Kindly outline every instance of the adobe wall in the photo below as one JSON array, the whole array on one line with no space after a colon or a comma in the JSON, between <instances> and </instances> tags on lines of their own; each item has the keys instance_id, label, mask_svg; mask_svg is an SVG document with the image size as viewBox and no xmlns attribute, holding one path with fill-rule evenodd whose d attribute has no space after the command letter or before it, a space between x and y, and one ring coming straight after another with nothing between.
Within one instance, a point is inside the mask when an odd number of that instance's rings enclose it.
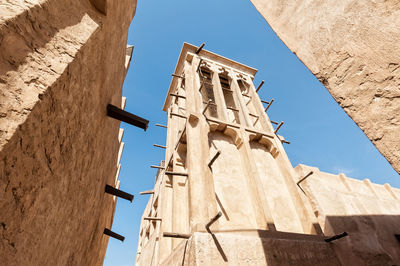
<instances>
[{"instance_id":1,"label":"adobe wall","mask_svg":"<svg viewBox=\"0 0 400 266\"><path fill-rule=\"evenodd\" d=\"M400 4L396 1L365 1L341 0L333 2L329 1L319 1L261 0L250 0L289 49L297 56L322 83L344 110L364 132L371 141L386 158L396 171L400 173L400 89L400 30L398 26L400 22Z\"/></svg>"},{"instance_id":2,"label":"adobe wall","mask_svg":"<svg viewBox=\"0 0 400 266\"><path fill-rule=\"evenodd\" d=\"M0 200L0 251L3 265L102 265L108 239L103 233L104 227L111 228L115 202L112 196L104 193L105 184L116 185L117 159L120 145L119 138L119 121L106 117L106 107L108 103L121 106L122 85L125 75L125 58L128 27L136 9L136 0L108 1L107 16L101 13L87 0L73 1L48 1L26 2L8 0L0 2Z\"/></svg>"},{"instance_id":3,"label":"adobe wall","mask_svg":"<svg viewBox=\"0 0 400 266\"><path fill-rule=\"evenodd\" d=\"M396 239L395 234L400 234L399 226L400 222L400 189L391 187L387 184L381 185L372 183L367 179L362 181L346 177L344 174L337 175L321 172L316 168L303 165L299 165L295 168L299 176L299 180L312 170L314 172L298 185L302 190L304 202L310 202L320 225L325 235L330 236L347 232L349 236L336 242L333 246L343 265L364 265L368 262L372 265L394 265L400 263L400 242Z\"/></svg>"}]
</instances>

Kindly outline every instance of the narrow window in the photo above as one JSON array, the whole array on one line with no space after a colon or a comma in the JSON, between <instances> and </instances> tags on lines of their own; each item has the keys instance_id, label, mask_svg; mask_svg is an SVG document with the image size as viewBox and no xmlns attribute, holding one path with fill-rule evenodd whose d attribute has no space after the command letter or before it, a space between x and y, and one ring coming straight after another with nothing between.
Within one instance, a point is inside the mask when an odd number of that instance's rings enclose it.
<instances>
[{"instance_id":1,"label":"narrow window","mask_svg":"<svg viewBox=\"0 0 400 266\"><path fill-rule=\"evenodd\" d=\"M201 83L200 91L202 96L203 104L204 108L206 106L209 100L211 100L211 103L207 109L206 113L211 116L216 118L218 117L214 94L213 90L212 79L212 72L208 69L204 67L200 67L199 70L200 83Z\"/></svg>"},{"instance_id":2,"label":"narrow window","mask_svg":"<svg viewBox=\"0 0 400 266\"><path fill-rule=\"evenodd\" d=\"M239 114L239 110L237 108L234 97L233 92L230 85L230 80L227 76L221 75L219 75L219 78L223 93L226 106L227 106L228 119L232 122L240 124Z\"/></svg>"}]
</instances>

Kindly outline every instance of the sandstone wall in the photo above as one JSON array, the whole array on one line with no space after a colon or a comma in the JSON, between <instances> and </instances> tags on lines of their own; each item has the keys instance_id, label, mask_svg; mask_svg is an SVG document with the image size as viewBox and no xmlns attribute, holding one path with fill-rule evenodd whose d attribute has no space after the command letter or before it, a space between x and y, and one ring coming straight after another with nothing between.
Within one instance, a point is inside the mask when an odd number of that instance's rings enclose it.
<instances>
[{"instance_id":1,"label":"sandstone wall","mask_svg":"<svg viewBox=\"0 0 400 266\"><path fill-rule=\"evenodd\" d=\"M0 5L0 205L0 250L2 265L102 265L108 239L103 233L105 227L111 228L114 201L112 196L104 193L105 184L114 185L117 168L119 122L106 116L106 104L121 105L122 86L124 78L127 31L136 8L136 0L108 1L107 15L98 12L89 0L69 1L41 0L36 1L1 0Z\"/></svg>"},{"instance_id":2,"label":"sandstone wall","mask_svg":"<svg viewBox=\"0 0 400 266\"><path fill-rule=\"evenodd\" d=\"M305 202L310 202L320 225L325 235L330 236L347 232L349 236L341 240L337 240L333 247L343 265L397 265L400 261L400 242L396 239L395 234L399 234L400 214L400 189L392 188L388 184L382 185L372 183L367 179L362 181L346 177L344 174L335 175L319 171L317 168L299 165L295 168L299 175L299 180L313 170L313 174L300 183Z\"/></svg>"},{"instance_id":3,"label":"sandstone wall","mask_svg":"<svg viewBox=\"0 0 400 266\"><path fill-rule=\"evenodd\" d=\"M400 3L394 0L362 1L349 0L329 1L251 0L254 5L289 49L296 55L323 84L339 104L364 132L373 143L400 174L400 52Z\"/></svg>"}]
</instances>

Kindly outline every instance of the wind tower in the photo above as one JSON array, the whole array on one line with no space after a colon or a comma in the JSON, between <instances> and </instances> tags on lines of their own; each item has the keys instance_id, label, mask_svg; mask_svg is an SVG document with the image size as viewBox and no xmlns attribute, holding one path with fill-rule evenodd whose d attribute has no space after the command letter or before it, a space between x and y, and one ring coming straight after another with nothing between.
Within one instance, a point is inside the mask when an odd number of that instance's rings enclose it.
<instances>
[{"instance_id":1,"label":"wind tower","mask_svg":"<svg viewBox=\"0 0 400 266\"><path fill-rule=\"evenodd\" d=\"M321 229L316 209L299 184L312 174L322 174L318 169L304 166L293 168L284 150L283 143L289 143L277 132L283 123L271 121L266 112L274 100L265 101L260 99L258 92L262 85L254 87L253 80L257 70L213 53L186 43L182 49L163 108L168 117L166 146L154 145L166 149L165 160L159 165L151 167L158 168L154 190L142 192L151 196L142 218L136 265L246 265L287 264L298 265L340 265L337 255ZM329 227L324 227L325 233L332 235L337 232ZM346 235L337 235L337 240Z\"/></svg>"}]
</instances>

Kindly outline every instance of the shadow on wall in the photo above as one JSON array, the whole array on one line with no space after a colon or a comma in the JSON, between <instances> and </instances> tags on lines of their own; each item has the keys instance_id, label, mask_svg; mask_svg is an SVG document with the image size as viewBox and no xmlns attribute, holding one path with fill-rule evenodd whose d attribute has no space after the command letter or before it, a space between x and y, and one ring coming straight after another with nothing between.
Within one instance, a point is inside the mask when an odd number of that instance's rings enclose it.
<instances>
[{"instance_id":1,"label":"shadow on wall","mask_svg":"<svg viewBox=\"0 0 400 266\"><path fill-rule=\"evenodd\" d=\"M62 2L52 3L55 1L47 1L39 5L36 5L28 10L21 13L14 17L7 23L7 27L0 28L0 34L3 38L0 38L0 77L10 71L16 71L19 66L26 63L30 53L38 53L42 55L38 50L45 47L53 38L57 33L71 26L78 25L86 14L97 24L101 24L102 16L94 9L89 1L80 1L81 4L72 5L67 2ZM83 3L85 8L81 8Z\"/></svg>"},{"instance_id":2,"label":"shadow on wall","mask_svg":"<svg viewBox=\"0 0 400 266\"><path fill-rule=\"evenodd\" d=\"M374 265L400 265L400 215L357 215L355 216L327 216L325 220L324 237L300 234L277 232L279 237L269 237L267 231L258 230L262 242L266 260L268 265ZM329 242L323 240L342 233L347 232L348 236ZM282 239L293 239L293 241L287 242Z\"/></svg>"}]
</instances>

